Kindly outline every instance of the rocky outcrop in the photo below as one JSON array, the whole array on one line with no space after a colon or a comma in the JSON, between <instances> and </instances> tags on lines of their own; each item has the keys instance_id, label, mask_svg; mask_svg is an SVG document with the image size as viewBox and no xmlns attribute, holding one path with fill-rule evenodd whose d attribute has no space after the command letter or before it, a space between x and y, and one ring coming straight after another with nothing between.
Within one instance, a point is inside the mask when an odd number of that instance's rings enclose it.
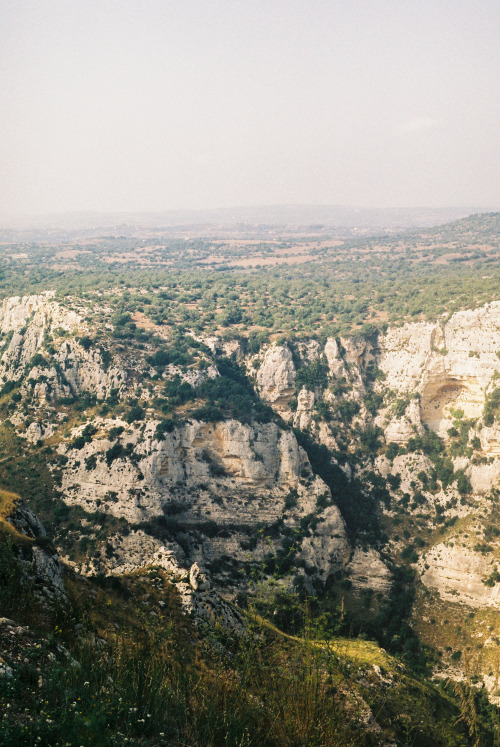
<instances>
[{"instance_id":1,"label":"rocky outcrop","mask_svg":"<svg viewBox=\"0 0 500 747\"><path fill-rule=\"evenodd\" d=\"M346 372L343 360L340 354L339 345L335 339L330 337L325 344L324 353L328 363L329 369L331 375L337 377L345 374Z\"/></svg>"},{"instance_id":2,"label":"rocky outcrop","mask_svg":"<svg viewBox=\"0 0 500 747\"><path fill-rule=\"evenodd\" d=\"M148 534L142 530L132 530L125 533L118 533L109 537L107 543L107 552L95 554L82 562L76 563L65 557L64 561L77 572L87 576L94 576L100 574L119 576L133 573L140 569L162 568L167 574L170 582L178 592L183 612L191 617L196 624L207 623L221 625L232 633L245 634L246 626L241 615L232 604L222 598L218 592L212 585L208 574L196 563L186 567L186 554L176 542L165 542Z\"/></svg>"},{"instance_id":3,"label":"rocky outcrop","mask_svg":"<svg viewBox=\"0 0 500 747\"><path fill-rule=\"evenodd\" d=\"M127 371L121 367L111 366L107 368L104 364L101 350L97 348L86 349L75 341L62 343L54 357L60 368L65 383L64 392L69 390L69 394L78 394L84 392L95 394L98 400L105 399L113 389L118 390L122 387L128 378Z\"/></svg>"},{"instance_id":4,"label":"rocky outcrop","mask_svg":"<svg viewBox=\"0 0 500 747\"><path fill-rule=\"evenodd\" d=\"M389 570L382 560L378 552L373 549L364 550L358 547L356 547L352 559L346 567L348 573L354 589L358 591L369 589L387 595L391 589L392 583L392 576Z\"/></svg>"},{"instance_id":5,"label":"rocky outcrop","mask_svg":"<svg viewBox=\"0 0 500 747\"><path fill-rule=\"evenodd\" d=\"M340 512L336 506L330 506L320 513L320 521L312 534L303 540L299 557L305 564L306 569L315 570L312 575L325 583L333 570L342 568L349 555L349 545L346 539L344 524Z\"/></svg>"},{"instance_id":6,"label":"rocky outcrop","mask_svg":"<svg viewBox=\"0 0 500 747\"><path fill-rule=\"evenodd\" d=\"M256 381L258 390L262 399L266 402L273 405L278 411L287 409L291 399L295 396L295 378L296 374L291 351L286 346L274 345L265 351L264 355L256 374Z\"/></svg>"},{"instance_id":7,"label":"rocky outcrop","mask_svg":"<svg viewBox=\"0 0 500 747\"><path fill-rule=\"evenodd\" d=\"M89 443L78 449L61 446L60 450L69 460L64 472L62 487L68 502L76 502L91 511L103 505L114 515L136 522L161 513L170 501L178 502L184 493L186 502L192 503L194 490L200 491L197 500L203 502L217 521L244 519L253 523L276 518L276 506L262 507L257 518L255 507L231 500L236 480L240 489L253 495L275 491L281 494L287 493L290 487L296 487L305 500L309 493L299 481L304 474L312 477L311 469L306 455L291 432L281 430L275 423L248 425L233 420L210 423L190 421L181 424L159 441L155 436L157 420L138 427L130 426L119 420L94 419L99 432ZM120 439L116 459L107 453L119 441L106 439L106 432L117 426L127 429ZM83 426L73 431L72 437L79 436ZM140 487L138 492L130 493L129 488ZM89 458L95 459L95 466L89 466ZM218 502L213 500L214 493L218 496ZM127 458L133 451L134 459ZM108 493L115 493L110 499Z\"/></svg>"},{"instance_id":8,"label":"rocky outcrop","mask_svg":"<svg viewBox=\"0 0 500 747\"><path fill-rule=\"evenodd\" d=\"M223 598L211 586L205 575L201 573L196 563L191 569L189 582L180 582L175 585L180 596L181 604L185 614L189 614L197 625L216 625L240 636L248 634L248 626L243 616L236 607ZM204 580L200 585L199 579L201 575Z\"/></svg>"},{"instance_id":9,"label":"rocky outcrop","mask_svg":"<svg viewBox=\"0 0 500 747\"><path fill-rule=\"evenodd\" d=\"M423 422L444 437L453 420L452 410L462 410L466 418L476 418L481 415L484 405L486 391L495 373L500 371L500 363L497 353L500 349L500 302L495 302L476 309L456 313L448 321L441 323L414 323L391 329L379 339L378 365L386 374L386 384L392 389L401 393L421 393L421 415Z\"/></svg>"},{"instance_id":10,"label":"rocky outcrop","mask_svg":"<svg viewBox=\"0 0 500 747\"><path fill-rule=\"evenodd\" d=\"M67 458L62 477L63 498L68 504L80 506L89 512L105 511L134 523L152 521L165 538L182 535L182 558L174 548L176 562L211 564L227 586L236 586L242 579L226 561L242 566L260 563L269 552L278 552L282 541L280 533L259 531L280 521L292 532L306 516L318 514L319 521L313 537L304 537L299 551L314 570L313 575L323 580L343 565L349 553L343 520L336 505L317 510L318 498L330 492L320 477L313 475L308 459L292 432L284 430L274 423L247 425L233 420L211 423L192 421L183 423L159 440L155 436L156 422L150 422L141 427L129 427L116 442L105 436L118 422L95 419L98 432L90 442L78 449L61 446L60 451ZM130 542L138 536L132 534L124 538L122 547L115 549L118 557L134 558ZM141 548L139 555L152 557L153 547ZM117 562L108 560L108 571L114 572ZM120 569L129 568L128 564L120 563ZM81 427L71 435L79 435Z\"/></svg>"},{"instance_id":11,"label":"rocky outcrop","mask_svg":"<svg viewBox=\"0 0 500 747\"><path fill-rule=\"evenodd\" d=\"M55 291L49 291L38 295L33 295L21 297L12 297L3 300L0 310L0 331L4 334L21 331L30 321L30 326L43 328L49 318L53 318L55 322L68 331L81 321L80 317L73 312L68 312L61 309L55 300Z\"/></svg>"},{"instance_id":12,"label":"rocky outcrop","mask_svg":"<svg viewBox=\"0 0 500 747\"><path fill-rule=\"evenodd\" d=\"M85 335L89 330L82 314L64 307L54 299L54 293L49 292L40 295L8 299L4 301L0 310L0 329L8 338L0 359L0 383L11 382L22 382L22 390L42 406L53 399L76 396L84 392L92 393L99 399L104 399L111 391L122 387L127 375L125 369L106 366L100 347L83 347L75 336L65 340L65 335L78 333Z\"/></svg>"},{"instance_id":13,"label":"rocky outcrop","mask_svg":"<svg viewBox=\"0 0 500 747\"><path fill-rule=\"evenodd\" d=\"M65 595L61 561L57 553L48 541L45 529L36 515L26 506L18 503L6 519L22 536L35 541L31 544L24 543L18 547L18 556L23 572L20 584L29 584L34 586L36 596L46 603L54 601L60 602L65 599Z\"/></svg>"},{"instance_id":14,"label":"rocky outcrop","mask_svg":"<svg viewBox=\"0 0 500 747\"><path fill-rule=\"evenodd\" d=\"M500 586L494 575L491 583L485 583L492 575L497 567L495 559L488 553L482 553L474 550L462 542L453 541L446 543L440 543L431 548L422 558L419 563L419 567L422 582L428 587L437 590L442 598L448 601L464 603L474 608L492 607L500 610Z\"/></svg>"},{"instance_id":15,"label":"rocky outcrop","mask_svg":"<svg viewBox=\"0 0 500 747\"><path fill-rule=\"evenodd\" d=\"M306 430L310 427L312 418L313 409L315 401L315 397L314 393L302 388L297 397L297 406L293 421L293 426L302 430Z\"/></svg>"}]
</instances>

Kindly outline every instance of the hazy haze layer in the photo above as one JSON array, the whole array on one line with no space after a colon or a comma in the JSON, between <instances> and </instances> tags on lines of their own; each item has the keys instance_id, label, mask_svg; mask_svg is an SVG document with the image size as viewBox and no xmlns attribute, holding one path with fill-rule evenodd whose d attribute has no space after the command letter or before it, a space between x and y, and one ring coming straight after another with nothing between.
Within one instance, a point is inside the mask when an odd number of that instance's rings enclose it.
<instances>
[{"instance_id":1,"label":"hazy haze layer","mask_svg":"<svg viewBox=\"0 0 500 747\"><path fill-rule=\"evenodd\" d=\"M65 0L1 0L0 5L0 213L39 213L77 210L130 211L210 208L232 205L297 204L342 204L370 206L475 205L494 208L500 206L500 48L498 44L500 5L496 0L445 0L412 2L389 0L259 0L140 0Z\"/></svg>"}]
</instances>

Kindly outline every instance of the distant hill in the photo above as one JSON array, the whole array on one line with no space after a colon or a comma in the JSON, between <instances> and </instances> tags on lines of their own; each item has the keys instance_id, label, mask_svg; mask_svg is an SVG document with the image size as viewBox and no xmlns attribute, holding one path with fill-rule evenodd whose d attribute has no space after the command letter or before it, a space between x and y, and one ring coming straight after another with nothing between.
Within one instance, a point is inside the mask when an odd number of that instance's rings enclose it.
<instances>
[{"instance_id":1,"label":"distant hill","mask_svg":"<svg viewBox=\"0 0 500 747\"><path fill-rule=\"evenodd\" d=\"M437 236L443 239L456 237L460 235L464 237L468 237L473 235L475 239L496 236L500 235L500 212L482 212L480 213L475 213L446 224L438 226L427 232L432 235Z\"/></svg>"}]
</instances>

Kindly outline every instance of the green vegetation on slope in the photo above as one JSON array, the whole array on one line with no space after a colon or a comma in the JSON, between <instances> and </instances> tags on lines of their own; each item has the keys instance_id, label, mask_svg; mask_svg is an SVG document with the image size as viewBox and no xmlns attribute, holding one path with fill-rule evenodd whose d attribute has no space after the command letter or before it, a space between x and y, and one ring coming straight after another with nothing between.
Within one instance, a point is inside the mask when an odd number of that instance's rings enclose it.
<instances>
[{"instance_id":1,"label":"green vegetation on slope","mask_svg":"<svg viewBox=\"0 0 500 747\"><path fill-rule=\"evenodd\" d=\"M403 671L400 665L371 643L357 640L318 637L322 631L308 624L300 637L284 636L277 628L254 617L245 639L236 639L217 627L197 628L181 614L178 599L163 569L150 569L117 579L91 582L70 574L66 579L68 602L50 614L30 615L31 632L20 628L2 652L13 667L13 676L0 678L0 701L5 716L0 722L0 740L7 747L42 744L58 746L157 745L299 747L307 745L347 747L376 745L392 740L424 747L455 747L492 744L496 712L471 691L462 703L449 689L441 689ZM10 592L14 579L0 577L0 614L7 613L23 625L23 610L15 609ZM13 547L3 544L2 557ZM379 726L371 724L371 712ZM77 663L64 653L64 646Z\"/></svg>"},{"instance_id":2,"label":"green vegetation on slope","mask_svg":"<svg viewBox=\"0 0 500 747\"><path fill-rule=\"evenodd\" d=\"M147 253L141 240L106 236L85 244L6 244L0 262L0 294L5 296L56 289L61 297L71 295L96 299L98 294L121 301L122 307L114 322L120 320L118 338L148 336L131 314L141 313L154 324L182 326L198 332L229 328L246 336L287 332L322 335L358 330L367 322L378 325L409 319L434 318L500 298L500 245L498 233L498 214L476 216L422 233L324 241L305 236L281 241L246 242L163 239L150 240ZM303 252L303 263L282 263L283 251L290 258ZM274 259L276 264L259 265L259 258Z\"/></svg>"}]
</instances>

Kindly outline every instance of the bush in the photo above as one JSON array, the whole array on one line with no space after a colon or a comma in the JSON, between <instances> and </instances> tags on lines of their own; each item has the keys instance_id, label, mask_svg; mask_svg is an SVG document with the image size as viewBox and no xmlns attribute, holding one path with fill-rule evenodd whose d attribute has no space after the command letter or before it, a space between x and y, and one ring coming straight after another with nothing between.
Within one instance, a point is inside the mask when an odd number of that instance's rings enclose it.
<instances>
[{"instance_id":1,"label":"bush","mask_svg":"<svg viewBox=\"0 0 500 747\"><path fill-rule=\"evenodd\" d=\"M93 340L89 337L88 336L84 336L80 338L79 338L78 342L84 349L84 350L88 351L93 344Z\"/></svg>"},{"instance_id":2,"label":"bush","mask_svg":"<svg viewBox=\"0 0 500 747\"><path fill-rule=\"evenodd\" d=\"M382 394L376 392L372 392L364 397L364 404L368 412L373 416L375 416L380 408L383 402L384 398Z\"/></svg>"},{"instance_id":3,"label":"bush","mask_svg":"<svg viewBox=\"0 0 500 747\"><path fill-rule=\"evenodd\" d=\"M117 442L111 448L107 450L105 456L108 467L117 459L123 459L127 457L130 453L131 449L126 449L121 443Z\"/></svg>"},{"instance_id":4,"label":"bush","mask_svg":"<svg viewBox=\"0 0 500 747\"><path fill-rule=\"evenodd\" d=\"M146 413L144 409L138 404L132 406L128 412L122 417L127 423L131 424L135 422L140 421L144 419Z\"/></svg>"},{"instance_id":5,"label":"bush","mask_svg":"<svg viewBox=\"0 0 500 747\"><path fill-rule=\"evenodd\" d=\"M380 445L380 439L383 434L382 429L377 426L369 426L359 434L359 440L362 450L374 456Z\"/></svg>"},{"instance_id":6,"label":"bush","mask_svg":"<svg viewBox=\"0 0 500 747\"><path fill-rule=\"evenodd\" d=\"M18 381L9 380L5 382L0 391L0 396L2 396L11 392L16 388L20 387L20 382Z\"/></svg>"},{"instance_id":7,"label":"bush","mask_svg":"<svg viewBox=\"0 0 500 747\"><path fill-rule=\"evenodd\" d=\"M411 398L408 396L403 398L399 398L393 406L392 411L395 417L399 419L403 417L410 402Z\"/></svg>"},{"instance_id":8,"label":"bush","mask_svg":"<svg viewBox=\"0 0 500 747\"><path fill-rule=\"evenodd\" d=\"M483 422L488 427L493 425L500 411L500 388L496 388L487 395L485 405L483 412Z\"/></svg>"},{"instance_id":9,"label":"bush","mask_svg":"<svg viewBox=\"0 0 500 747\"><path fill-rule=\"evenodd\" d=\"M329 369L327 363L323 358L319 358L308 365L300 368L299 369L296 374L296 385L299 390L303 387L311 391L321 388L325 389L328 385L328 375Z\"/></svg>"},{"instance_id":10,"label":"bush","mask_svg":"<svg viewBox=\"0 0 500 747\"><path fill-rule=\"evenodd\" d=\"M197 420L208 422L216 422L224 419L224 416L222 412L218 407L211 405L205 405L199 408L198 408L192 413L192 417Z\"/></svg>"},{"instance_id":11,"label":"bush","mask_svg":"<svg viewBox=\"0 0 500 747\"><path fill-rule=\"evenodd\" d=\"M394 442L390 442L387 446L386 451L386 456L388 460L392 462L399 453L399 446L398 444Z\"/></svg>"},{"instance_id":12,"label":"bush","mask_svg":"<svg viewBox=\"0 0 500 747\"><path fill-rule=\"evenodd\" d=\"M69 448L79 450L83 448L86 444L91 442L93 435L98 431L92 424L88 424L84 429L81 434L81 435L77 437L69 444Z\"/></svg>"},{"instance_id":13,"label":"bush","mask_svg":"<svg viewBox=\"0 0 500 747\"><path fill-rule=\"evenodd\" d=\"M92 455L85 459L85 467L87 471L91 471L96 468L97 463L97 459L96 455Z\"/></svg>"},{"instance_id":14,"label":"bush","mask_svg":"<svg viewBox=\"0 0 500 747\"><path fill-rule=\"evenodd\" d=\"M163 440L166 434L172 432L176 425L176 421L173 419L166 420L161 420L156 427L155 434L155 438L158 440Z\"/></svg>"},{"instance_id":15,"label":"bush","mask_svg":"<svg viewBox=\"0 0 500 747\"><path fill-rule=\"evenodd\" d=\"M359 413L360 409L359 403L353 400L342 399L337 401L335 405L335 411L337 415L340 419L346 423L350 423L355 416Z\"/></svg>"},{"instance_id":16,"label":"bush","mask_svg":"<svg viewBox=\"0 0 500 747\"><path fill-rule=\"evenodd\" d=\"M37 367L40 368L49 368L49 363L43 355L37 352L30 361L28 365L30 369Z\"/></svg>"},{"instance_id":17,"label":"bush","mask_svg":"<svg viewBox=\"0 0 500 747\"><path fill-rule=\"evenodd\" d=\"M298 499L298 491L294 488L290 488L289 492L285 498L284 510L289 510L293 508L297 505Z\"/></svg>"},{"instance_id":18,"label":"bush","mask_svg":"<svg viewBox=\"0 0 500 747\"><path fill-rule=\"evenodd\" d=\"M457 480L457 489L461 496L469 495L472 491L472 486L469 478L461 471Z\"/></svg>"}]
</instances>

